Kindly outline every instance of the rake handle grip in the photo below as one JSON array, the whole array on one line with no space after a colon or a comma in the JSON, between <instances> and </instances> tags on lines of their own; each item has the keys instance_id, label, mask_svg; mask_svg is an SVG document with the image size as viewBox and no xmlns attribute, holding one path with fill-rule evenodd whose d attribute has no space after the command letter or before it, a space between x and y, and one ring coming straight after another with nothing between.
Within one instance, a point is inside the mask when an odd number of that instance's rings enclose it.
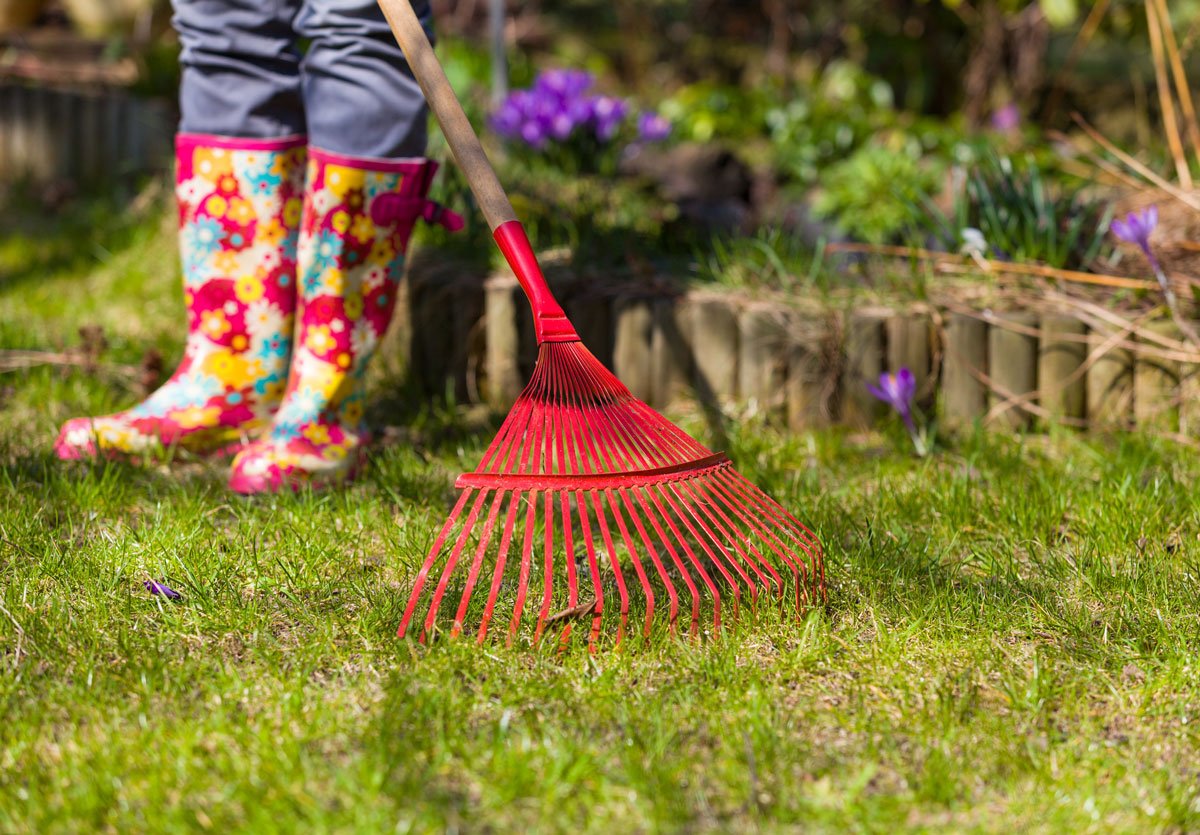
<instances>
[{"instance_id":1,"label":"rake handle grip","mask_svg":"<svg viewBox=\"0 0 1200 835\"><path fill-rule=\"evenodd\" d=\"M441 127L457 163L464 174L498 244L530 301L533 311L538 342L579 340L542 275L524 229L518 220L515 211L434 52L427 35L408 0L377 0L430 107Z\"/></svg>"}]
</instances>

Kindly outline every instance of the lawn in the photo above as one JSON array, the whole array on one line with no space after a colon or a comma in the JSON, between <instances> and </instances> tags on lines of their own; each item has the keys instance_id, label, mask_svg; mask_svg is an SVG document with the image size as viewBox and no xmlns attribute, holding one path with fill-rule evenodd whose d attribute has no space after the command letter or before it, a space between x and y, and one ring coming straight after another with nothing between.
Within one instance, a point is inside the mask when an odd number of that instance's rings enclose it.
<instances>
[{"instance_id":1,"label":"lawn","mask_svg":"<svg viewBox=\"0 0 1200 835\"><path fill-rule=\"evenodd\" d=\"M102 325L110 344L97 369L43 366L0 376L0 831L617 831L683 830L946 831L1184 831L1200 829L1200 630L1197 573L1200 463L1193 450L1137 434L1099 438L973 434L948 442L926 461L908 456L898 428L857 436L835 431L789 437L735 416L728 422L729 450L739 468L810 523L828 549L829 606L798 619L766 612L699 643L665 637L592 656L583 649L475 647L446 640L426 648L393 637L414 573L453 497L452 476L475 465L497 422L450 406L405 401L385 380L377 384L375 422L386 427L366 479L344 491L246 500L225 492L220 462L60 464L49 451L60 420L129 403L139 362L153 348L171 369L182 347L172 236L153 205L138 219L93 209L59 218L54 229L8 216L0 240L0 349L54 351L77 343L81 325ZM163 579L183 595L175 603L146 593L143 580ZM678 414L689 430L707 431L697 416Z\"/></svg>"}]
</instances>

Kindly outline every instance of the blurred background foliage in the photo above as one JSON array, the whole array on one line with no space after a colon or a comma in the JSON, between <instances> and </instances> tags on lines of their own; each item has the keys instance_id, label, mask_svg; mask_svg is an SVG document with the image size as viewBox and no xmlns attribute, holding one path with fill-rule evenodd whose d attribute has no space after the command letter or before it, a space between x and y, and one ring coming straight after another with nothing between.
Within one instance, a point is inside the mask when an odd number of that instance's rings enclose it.
<instances>
[{"instance_id":1,"label":"blurred background foliage","mask_svg":"<svg viewBox=\"0 0 1200 835\"><path fill-rule=\"evenodd\" d=\"M1144 0L508 0L502 27L507 78L494 78L488 0L433 0L440 54L476 125L480 127L540 246L567 246L577 257L621 260L681 258L708 269L740 252L772 275L785 263L807 272L831 239L961 248L963 226L996 236L997 252L1081 269L1108 250L1099 244L1111 215L1107 192L1094 187L1095 168L1081 165L1066 145L1077 113L1155 170L1169 171ZM0 76L32 65L49 77L71 56L112 68L125 86L141 94L172 97L178 81L177 48L165 0L7 0L0 8ZM612 148L579 141L530 149L488 130L504 91L530 89L539 73L551 68L584 69L594 76L597 91L628 103L631 113L655 112L671 123L669 140L646 148L624 130ZM1191 77L1199 70L1200 0L1168 0L1170 20ZM451 167L438 183L439 199L470 212L470 193ZM468 250L486 242L486 232L473 225L462 241ZM436 230L424 234L440 245L455 245ZM435 130L431 153L446 155Z\"/></svg>"}]
</instances>

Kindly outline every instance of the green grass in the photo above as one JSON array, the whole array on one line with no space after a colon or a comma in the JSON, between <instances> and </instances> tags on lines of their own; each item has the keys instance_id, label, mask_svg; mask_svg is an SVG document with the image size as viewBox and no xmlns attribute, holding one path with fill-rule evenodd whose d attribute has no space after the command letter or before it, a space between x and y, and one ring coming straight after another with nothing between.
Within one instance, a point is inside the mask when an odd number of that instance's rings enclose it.
<instances>
[{"instance_id":1,"label":"green grass","mask_svg":"<svg viewBox=\"0 0 1200 835\"><path fill-rule=\"evenodd\" d=\"M704 643L660 639L600 655L442 643L426 649L393 638L413 573L451 499L454 472L474 465L490 434L447 409L411 405L407 443L377 447L366 480L341 492L243 500L225 492L221 465L187 458L168 465L60 464L49 453L56 425L70 415L129 403L132 389L117 376L46 367L0 377L0 832L157 831L274 832L811 830L816 831L1186 831L1200 829L1200 705L1197 459L1187 450L1138 435L1107 438L972 436L921 462L904 455L898 432L856 437L832 433L785 437L754 425L730 425L730 449L740 469L810 521L828 549L829 606L798 621L765 613ZM50 349L73 343L79 325L102 322L112 343L105 362L134 365L149 346L179 357L179 308L169 232L152 216L127 228L119 246L46 261L16 234L0 240L0 270L28 260L38 274L0 278L0 349ZM162 578L184 594L176 604L146 594L145 579Z\"/></svg>"}]
</instances>

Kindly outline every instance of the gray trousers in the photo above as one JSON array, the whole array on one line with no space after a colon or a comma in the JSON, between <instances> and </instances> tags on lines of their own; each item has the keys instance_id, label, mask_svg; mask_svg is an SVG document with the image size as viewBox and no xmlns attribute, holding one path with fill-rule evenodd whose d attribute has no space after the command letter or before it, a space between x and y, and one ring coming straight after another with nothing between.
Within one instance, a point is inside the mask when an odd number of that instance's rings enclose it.
<instances>
[{"instance_id":1,"label":"gray trousers","mask_svg":"<svg viewBox=\"0 0 1200 835\"><path fill-rule=\"evenodd\" d=\"M311 145L340 154L387 159L425 155L427 110L423 98L375 0L173 0L173 22L181 40L180 132L262 139L307 134ZM413 5L429 33L431 17L428 0L415 0Z\"/></svg>"}]
</instances>

